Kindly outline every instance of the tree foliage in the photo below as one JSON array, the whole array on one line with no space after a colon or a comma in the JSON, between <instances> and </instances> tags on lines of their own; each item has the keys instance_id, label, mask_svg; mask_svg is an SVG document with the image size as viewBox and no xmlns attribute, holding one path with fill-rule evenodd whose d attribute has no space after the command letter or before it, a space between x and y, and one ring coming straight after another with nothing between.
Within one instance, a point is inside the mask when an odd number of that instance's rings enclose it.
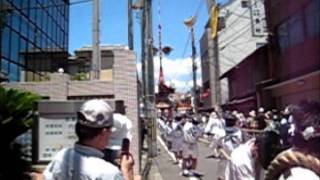
<instances>
[{"instance_id":1,"label":"tree foliage","mask_svg":"<svg viewBox=\"0 0 320 180\"><path fill-rule=\"evenodd\" d=\"M80 72L82 73L76 73L72 78L72 80L81 81L89 80L89 77L88 73Z\"/></svg>"},{"instance_id":2,"label":"tree foliage","mask_svg":"<svg viewBox=\"0 0 320 180\"><path fill-rule=\"evenodd\" d=\"M3 137L9 142L13 140L18 136L27 131L33 124L33 108L36 101L40 100L40 96L32 93L19 90L11 89L6 89L0 85L0 139L4 140Z\"/></svg>"},{"instance_id":3,"label":"tree foliage","mask_svg":"<svg viewBox=\"0 0 320 180\"><path fill-rule=\"evenodd\" d=\"M30 170L30 164L22 159L21 147L19 144L15 144L14 141L17 137L25 132L32 127L33 123L33 111L35 103L40 100L40 96L29 92L25 92L20 90L6 89L0 85L0 140L1 144L0 153L0 180L5 179L25 179L24 172Z\"/></svg>"}]
</instances>

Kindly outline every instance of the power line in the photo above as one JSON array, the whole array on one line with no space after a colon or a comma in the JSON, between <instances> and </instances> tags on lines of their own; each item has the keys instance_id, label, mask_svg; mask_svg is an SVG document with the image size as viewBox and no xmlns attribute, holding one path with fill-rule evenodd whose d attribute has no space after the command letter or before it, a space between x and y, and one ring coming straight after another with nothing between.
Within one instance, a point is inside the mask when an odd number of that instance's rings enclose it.
<instances>
[{"instance_id":1,"label":"power line","mask_svg":"<svg viewBox=\"0 0 320 180\"><path fill-rule=\"evenodd\" d=\"M218 41L222 42L225 41L233 36L236 36L238 32L244 30L245 29L249 29L247 28L252 27L250 26L251 22L250 21L247 23L242 27L238 29L233 28L235 27L230 27L231 29L235 31L235 33L233 33L227 37L224 37L224 39ZM220 37L221 36L226 33L220 33Z\"/></svg>"},{"instance_id":2,"label":"power line","mask_svg":"<svg viewBox=\"0 0 320 180\"><path fill-rule=\"evenodd\" d=\"M202 7L204 3L204 1L203 0L199 0L199 3L195 13L195 16L198 16L199 12Z\"/></svg>"},{"instance_id":3,"label":"power line","mask_svg":"<svg viewBox=\"0 0 320 180\"><path fill-rule=\"evenodd\" d=\"M237 14L237 18L231 23L230 24L228 27L229 27L235 24L236 22L240 20L240 18L244 18L245 13L247 13L251 8L258 0L253 0L250 5L251 6L248 6L246 10L241 14L239 14L241 15ZM225 29L220 32L221 33L225 31L227 30Z\"/></svg>"},{"instance_id":4,"label":"power line","mask_svg":"<svg viewBox=\"0 0 320 180\"><path fill-rule=\"evenodd\" d=\"M248 27L250 28L245 28L246 30L239 34L235 37L233 38L228 42L223 45L220 46L222 47L219 46L220 49L221 48L225 47L230 44L234 42L235 39L239 38L246 33L248 33L248 31L252 28Z\"/></svg>"},{"instance_id":5,"label":"power line","mask_svg":"<svg viewBox=\"0 0 320 180\"><path fill-rule=\"evenodd\" d=\"M246 53L246 51L239 47L233 44L230 44L230 46L234 48L239 50L240 51L244 53ZM254 40L254 39L253 38L253 40Z\"/></svg>"},{"instance_id":6,"label":"power line","mask_svg":"<svg viewBox=\"0 0 320 180\"><path fill-rule=\"evenodd\" d=\"M186 51L188 47L191 37L191 32L189 32L186 43L185 43L183 52L181 57L183 57L184 59L186 52Z\"/></svg>"},{"instance_id":7,"label":"power line","mask_svg":"<svg viewBox=\"0 0 320 180\"><path fill-rule=\"evenodd\" d=\"M251 25L251 21L249 21L242 26L240 27L242 28L236 29L232 27L227 26L226 28L225 31L227 30L227 28L231 28L235 31L237 32L237 33L233 33L229 36L222 39L223 40L218 40L221 42L225 41L231 37L237 35L237 34L239 31L243 31L242 30L251 28L250 23ZM223 32L218 34L221 35L218 37L222 37L220 36L225 33L226 32Z\"/></svg>"},{"instance_id":8,"label":"power line","mask_svg":"<svg viewBox=\"0 0 320 180\"><path fill-rule=\"evenodd\" d=\"M184 46L184 51L183 49L182 56L180 57L185 58L186 52L188 48L189 43L191 38L191 31L190 33L189 31L187 40ZM200 0L196 10L194 14L196 15L194 16L198 16L199 12L203 6L204 2L203 0ZM172 79L175 79L178 71L176 71L174 75L173 74ZM179 65L183 62L181 61L180 61Z\"/></svg>"},{"instance_id":9,"label":"power line","mask_svg":"<svg viewBox=\"0 0 320 180\"><path fill-rule=\"evenodd\" d=\"M256 40L255 38L249 39L249 37L247 41L240 42L236 44L231 44L234 46L243 45L241 44L249 43L253 41L257 41Z\"/></svg>"}]
</instances>

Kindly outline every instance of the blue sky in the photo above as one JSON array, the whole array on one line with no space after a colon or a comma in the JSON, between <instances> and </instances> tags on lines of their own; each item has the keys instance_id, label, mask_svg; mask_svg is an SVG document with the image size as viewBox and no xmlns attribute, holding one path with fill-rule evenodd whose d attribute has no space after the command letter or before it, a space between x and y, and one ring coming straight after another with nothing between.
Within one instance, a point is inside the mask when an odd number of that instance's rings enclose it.
<instances>
[{"instance_id":1,"label":"blue sky","mask_svg":"<svg viewBox=\"0 0 320 180\"><path fill-rule=\"evenodd\" d=\"M155 45L158 46L158 35L157 26L159 22L158 11L158 2L160 1L161 11L162 37L163 45L170 45L174 49L170 55L164 59L164 70L166 82L170 84L174 83L178 90L183 91L188 90L191 84L191 61L190 57L191 53L191 41L189 38L189 30L184 26L183 21L195 14L196 10L199 9L197 22L195 25L195 34L197 49L197 53L199 53L199 39L204 31L204 27L208 19L206 0L157 0L153 0L153 32ZM127 45L127 0L101 0L101 44L122 44ZM71 5L70 10L69 52L73 53L74 50L86 45L91 45L92 33L91 34L92 16L92 2L87 3ZM135 51L139 58L140 52L140 12L134 12L134 23L135 35L134 39ZM157 82L158 74L158 61L156 56L155 61L155 79ZM200 77L200 72L198 72L198 80ZM138 58L138 70L140 64ZM79 0L72 0L71 3L77 1ZM223 2L226 0L222 0L219 2Z\"/></svg>"}]
</instances>

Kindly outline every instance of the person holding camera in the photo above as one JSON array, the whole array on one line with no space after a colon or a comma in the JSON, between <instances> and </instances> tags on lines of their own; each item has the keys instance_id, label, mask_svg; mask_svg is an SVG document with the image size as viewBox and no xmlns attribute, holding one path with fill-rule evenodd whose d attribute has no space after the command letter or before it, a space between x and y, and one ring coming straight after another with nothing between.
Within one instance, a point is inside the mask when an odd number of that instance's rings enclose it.
<instances>
[{"instance_id":1,"label":"person holding camera","mask_svg":"<svg viewBox=\"0 0 320 180\"><path fill-rule=\"evenodd\" d=\"M111 136L111 130L113 126L113 112L110 106L104 100L89 100L83 104L77 114L77 120L75 128L76 136L77 134L79 140L75 143L74 147L62 149L53 159L46 168L43 174L46 180L85 180L89 179L114 180L133 180L133 167L134 163L131 154L122 154L120 165L120 170L114 165L102 159L104 155L102 151L109 143Z\"/></svg>"}]
</instances>

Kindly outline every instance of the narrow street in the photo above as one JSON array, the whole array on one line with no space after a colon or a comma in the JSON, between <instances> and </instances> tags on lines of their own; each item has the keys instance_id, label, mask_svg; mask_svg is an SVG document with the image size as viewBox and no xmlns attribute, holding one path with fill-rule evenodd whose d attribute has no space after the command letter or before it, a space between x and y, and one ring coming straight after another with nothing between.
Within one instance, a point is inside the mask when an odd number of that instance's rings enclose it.
<instances>
[{"instance_id":1,"label":"narrow street","mask_svg":"<svg viewBox=\"0 0 320 180\"><path fill-rule=\"evenodd\" d=\"M207 157L211 154L210 149L205 143L201 142L198 143L199 151L199 155L197 171L195 171L204 175L199 179L206 180L214 180L218 179L219 175L223 175L224 171L223 164L225 164L225 161L220 161L222 160ZM158 138L158 148L159 150L158 155L155 161L154 162L158 168L163 180L168 180L170 179L175 180L196 179L198 179L194 177L186 178L180 175L181 170L179 166L173 163L172 155L167 150L164 144L160 138Z\"/></svg>"}]
</instances>

